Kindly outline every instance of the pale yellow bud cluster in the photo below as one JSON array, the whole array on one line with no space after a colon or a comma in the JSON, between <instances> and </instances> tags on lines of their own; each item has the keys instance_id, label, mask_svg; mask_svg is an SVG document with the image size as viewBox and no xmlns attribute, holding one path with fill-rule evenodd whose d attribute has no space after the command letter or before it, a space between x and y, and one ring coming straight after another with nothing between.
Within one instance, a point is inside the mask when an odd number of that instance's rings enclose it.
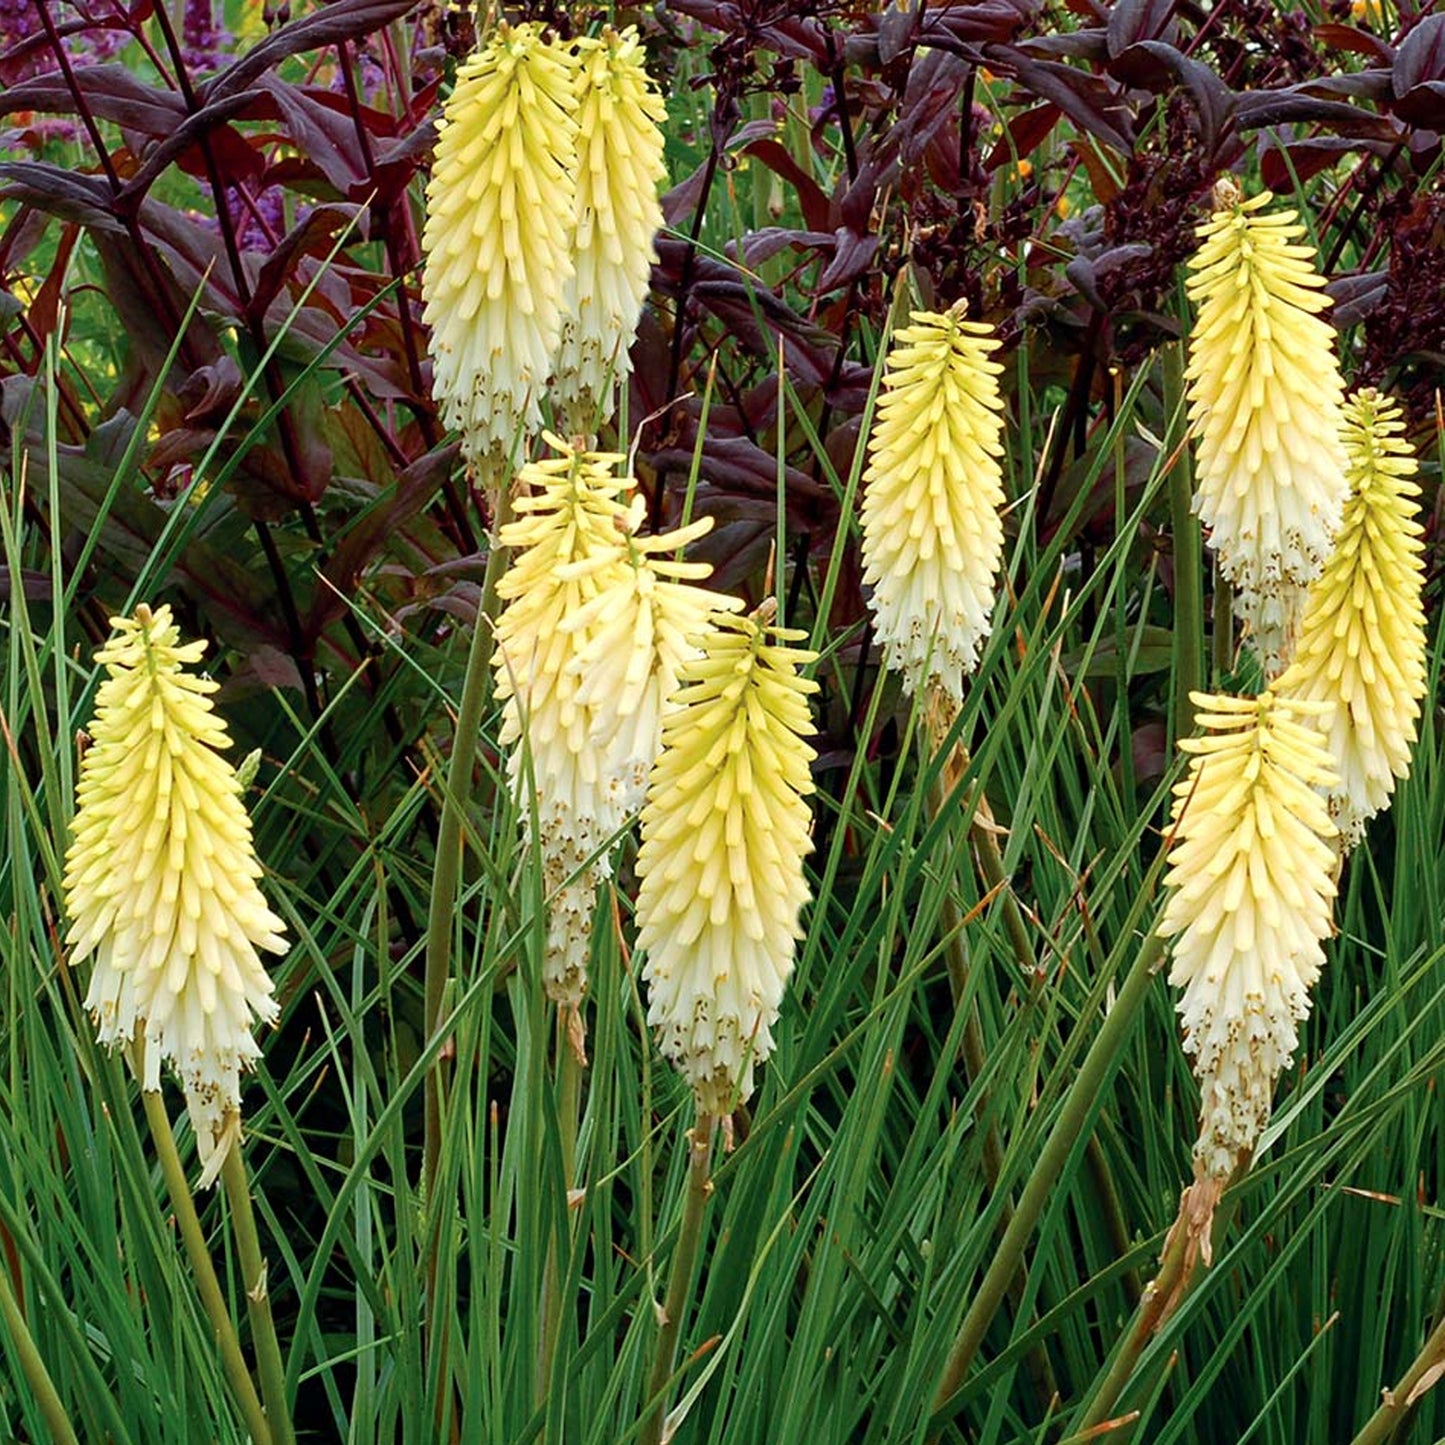
<instances>
[{"instance_id":1,"label":"pale yellow bud cluster","mask_svg":"<svg viewBox=\"0 0 1445 1445\"><path fill-rule=\"evenodd\" d=\"M791 971L801 911L809 895L802 861L810 850L811 747L803 740L813 732L806 698L818 686L798 671L817 657L792 645L805 634L768 625L770 611L754 618L718 614L703 640L703 655L683 665L676 710L663 721L663 749L651 773L637 865L642 882L636 912L649 995L648 1017L663 1052L690 1079L700 1113L723 1116L752 1094L754 1065L772 1053L772 1030Z\"/></svg>"},{"instance_id":2,"label":"pale yellow bud cluster","mask_svg":"<svg viewBox=\"0 0 1445 1445\"><path fill-rule=\"evenodd\" d=\"M550 385L581 431L595 431L596 412L611 395L610 381L628 374L627 355L645 297L661 213L656 191L663 172L660 98L643 68L640 44L631 28L567 46L536 22L513 25L503 21L461 68L441 118L423 237L425 319L430 327L435 391L446 424L460 431L465 456L494 474L542 426L544 393Z\"/></svg>"},{"instance_id":3,"label":"pale yellow bud cluster","mask_svg":"<svg viewBox=\"0 0 1445 1445\"><path fill-rule=\"evenodd\" d=\"M202 657L204 641L181 644L169 607L138 607L133 618L111 618L115 635L96 655L109 674L98 690L90 744L83 757L64 883L72 962L95 960L85 1004L96 1019L102 1044L145 1042L143 1087L158 1090L162 1065L173 1067L183 1084L207 1181L213 1179L239 1130L240 1072L260 1056L251 1025L277 1018L273 987L256 951L284 952L283 923L267 906L257 885L261 875L235 769L217 750L230 746L225 725L213 712L210 696L218 684L185 670Z\"/></svg>"},{"instance_id":4,"label":"pale yellow bud cluster","mask_svg":"<svg viewBox=\"0 0 1445 1445\"><path fill-rule=\"evenodd\" d=\"M560 338L565 287L572 270L571 233L575 200L576 90L572 59L536 22L512 27L503 21L461 70L441 120L423 237L425 320L430 327L435 392L447 425L461 431L465 453L475 461L491 455L506 459L519 432L531 433L540 426L542 394Z\"/></svg>"},{"instance_id":5,"label":"pale yellow bud cluster","mask_svg":"<svg viewBox=\"0 0 1445 1445\"><path fill-rule=\"evenodd\" d=\"M1003 548L1002 405L996 378L1003 368L989 358L999 344L986 325L964 321L962 302L946 313L913 312L911 325L897 331L889 356L872 436L862 512L864 579L872 588L870 603L886 664L900 673L908 692L939 694L952 712L962 705L964 677L972 670L990 627Z\"/></svg>"},{"instance_id":6,"label":"pale yellow bud cluster","mask_svg":"<svg viewBox=\"0 0 1445 1445\"><path fill-rule=\"evenodd\" d=\"M1174 941L1170 982L1183 990L1178 1006L1202 1095L1201 1126L1195 1153L1203 1174L1223 1178L1249 1157L1270 1113L1273 1086L1297 1049L1297 1025L1309 1012L1309 992L1324 962L1323 940L1330 935L1335 856L1328 840L1336 833L1319 790L1338 781L1317 724L1327 705L1282 698L1266 692L1253 699L1193 693L1202 736L1179 743L1193 758L1188 776L1175 787L1174 832L1166 884L1171 891L1157 930Z\"/></svg>"},{"instance_id":7,"label":"pale yellow bud cluster","mask_svg":"<svg viewBox=\"0 0 1445 1445\"><path fill-rule=\"evenodd\" d=\"M1343 434L1350 491L1335 550L1321 577L1312 585L1294 661L1277 685L1280 694L1329 704L1322 723L1341 780L1330 792L1330 804L1347 847L1357 842L1368 819L1387 805L1397 780L1407 776L1426 679L1426 620L1423 605L1422 529L1414 499L1421 489L1410 480L1418 466L1404 438L1399 408L1372 390L1363 390L1346 404Z\"/></svg>"},{"instance_id":8,"label":"pale yellow bud cluster","mask_svg":"<svg viewBox=\"0 0 1445 1445\"><path fill-rule=\"evenodd\" d=\"M1268 191L1245 201L1229 183L1221 188L1221 206L1199 230L1202 245L1191 261L1188 292L1198 305L1187 370L1190 416L1198 432L1196 505L1225 574L1238 592L1238 608L1268 677L1276 674L1290 654L1308 585L1323 571L1348 493L1340 434L1343 384L1334 351L1334 332L1319 314L1331 304L1313 264L1314 249L1296 241L1306 233L1291 211L1261 214L1273 198Z\"/></svg>"},{"instance_id":9,"label":"pale yellow bud cluster","mask_svg":"<svg viewBox=\"0 0 1445 1445\"><path fill-rule=\"evenodd\" d=\"M636 29L630 26L621 33L608 28L600 38L579 40L577 195L573 252L575 268L563 307L564 320L551 394L572 428L579 433L595 433L598 417L611 415L610 397L631 372L629 349L648 290L655 237L664 222L657 189L665 174L662 126L667 111L645 68Z\"/></svg>"},{"instance_id":10,"label":"pale yellow bud cluster","mask_svg":"<svg viewBox=\"0 0 1445 1445\"><path fill-rule=\"evenodd\" d=\"M550 914L543 980L549 997L576 1013L587 987L587 962L596 889L609 875L608 851L613 838L642 800L643 782L661 743L662 720L681 665L698 650L695 638L715 609L737 604L686 582L708 575L708 565L673 561L666 557L709 530L711 519L652 537L637 536L644 509L625 503L636 482L618 471L625 458L572 446L549 434L547 439L562 455L523 467L517 521L502 529L501 542L518 553L498 589L506 604L498 622L494 663L504 708L502 742L508 749L508 767L530 832L533 811Z\"/></svg>"}]
</instances>

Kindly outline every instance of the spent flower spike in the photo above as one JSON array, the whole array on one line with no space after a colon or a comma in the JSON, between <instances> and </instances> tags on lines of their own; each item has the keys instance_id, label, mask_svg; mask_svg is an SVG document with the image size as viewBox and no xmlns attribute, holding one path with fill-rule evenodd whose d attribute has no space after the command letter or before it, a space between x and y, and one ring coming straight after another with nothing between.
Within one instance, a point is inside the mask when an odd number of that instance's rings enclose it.
<instances>
[{"instance_id":1,"label":"spent flower spike","mask_svg":"<svg viewBox=\"0 0 1445 1445\"><path fill-rule=\"evenodd\" d=\"M1368 819L1388 805L1397 780L1407 777L1426 680L1427 625L1423 604L1422 529L1415 500L1421 489L1410 479L1419 467L1403 434L1400 407L1368 388L1346 403L1343 435L1351 491L1333 555L1310 592L1293 663L1275 687L1282 695L1330 704L1321 722L1341 779L1328 796L1346 848L1358 843Z\"/></svg>"},{"instance_id":2,"label":"spent flower spike","mask_svg":"<svg viewBox=\"0 0 1445 1445\"><path fill-rule=\"evenodd\" d=\"M446 425L461 431L464 453L473 464L505 461L519 432L531 435L541 426L541 393L551 372L561 332L566 288L573 269L571 255L577 143L575 57L538 23L501 23L462 67L440 123L423 236L425 319L430 327L435 391Z\"/></svg>"},{"instance_id":3,"label":"spent flower spike","mask_svg":"<svg viewBox=\"0 0 1445 1445\"><path fill-rule=\"evenodd\" d=\"M862 516L865 581L873 588L870 601L887 665L899 672L909 693L937 693L951 716L962 705L964 677L975 667L980 645L988 637L1003 546L1002 407L997 378L1003 368L989 358L999 345L988 326L964 320L961 301L945 313L913 311L910 326L898 330L889 355L871 441Z\"/></svg>"},{"instance_id":4,"label":"spent flower spike","mask_svg":"<svg viewBox=\"0 0 1445 1445\"><path fill-rule=\"evenodd\" d=\"M642 48L634 26L618 32L608 27L600 37L579 39L576 222L573 240L574 273L568 284L551 398L576 432L591 432L611 412L610 397L631 372L630 348L648 290L656 235L664 222L657 189L665 175L663 125L666 107L644 67Z\"/></svg>"},{"instance_id":5,"label":"spent flower spike","mask_svg":"<svg viewBox=\"0 0 1445 1445\"><path fill-rule=\"evenodd\" d=\"M1224 572L1238 593L1238 609L1268 677L1275 677L1289 657L1308 585L1319 575L1330 552L1348 490L1340 433L1343 384L1334 350L1334 332L1320 315L1330 304L1310 246L1296 243L1306 233L1293 211L1261 213L1274 198L1268 191L1246 201L1227 178L1216 187L1217 210L1198 230L1202 243L1191 261L1187 290L1198 306L1186 375L1191 419L1198 431L1196 506Z\"/></svg>"},{"instance_id":6,"label":"spent flower spike","mask_svg":"<svg viewBox=\"0 0 1445 1445\"><path fill-rule=\"evenodd\" d=\"M810 850L810 763L815 754L805 740L813 731L806 698L818 685L798 673L817 656L793 645L806 634L770 625L776 609L767 603L750 617L715 614L698 658L682 665L675 710L663 722L663 749L651 773L637 864L641 885L635 909L649 995L648 1017L663 1052L691 1082L700 1114L723 1117L752 1094L754 1064L766 1060L772 1049L772 1030L792 968L801 912L809 894L802 861Z\"/></svg>"},{"instance_id":7,"label":"spent flower spike","mask_svg":"<svg viewBox=\"0 0 1445 1445\"><path fill-rule=\"evenodd\" d=\"M1319 789L1337 781L1317 723L1328 705L1285 698L1266 692L1254 698L1191 693L1202 735L1179 743L1193 758L1188 776L1174 787L1174 841L1165 882L1170 891L1157 931L1174 940L1170 982L1183 990L1178 1004L1185 1042L1202 1090L1201 1125L1194 1156L1202 1177L1225 1178L1249 1157L1270 1114L1273 1086L1298 1047L1297 1025L1310 1011L1309 993L1324 963L1323 940L1330 935L1335 882L1334 828Z\"/></svg>"},{"instance_id":8,"label":"spent flower spike","mask_svg":"<svg viewBox=\"0 0 1445 1445\"><path fill-rule=\"evenodd\" d=\"M169 607L138 606L131 618L111 618L114 636L95 656L108 673L99 691L77 790L78 806L63 879L73 963L95 960L85 1005L97 1021L100 1043L125 1045L145 1040L143 1088L158 1091L162 1064L173 1067L183 1084L207 1184L214 1180L230 1146L239 1138L240 1073L260 1056L251 1026L275 1021L279 1009L257 951L285 952L284 924L266 905L257 883L261 876L236 771L219 750L231 745L224 723L214 713L210 696L219 684L187 670L205 652L205 641L182 644Z\"/></svg>"}]
</instances>

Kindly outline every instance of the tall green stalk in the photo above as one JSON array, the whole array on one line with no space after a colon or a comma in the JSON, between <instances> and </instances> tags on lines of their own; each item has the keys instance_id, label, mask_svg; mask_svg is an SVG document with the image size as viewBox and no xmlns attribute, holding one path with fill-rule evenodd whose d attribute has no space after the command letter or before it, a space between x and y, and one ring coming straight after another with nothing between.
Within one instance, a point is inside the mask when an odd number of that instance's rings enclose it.
<instances>
[{"instance_id":1,"label":"tall green stalk","mask_svg":"<svg viewBox=\"0 0 1445 1445\"><path fill-rule=\"evenodd\" d=\"M79 1445L78 1439L14 1295L7 1270L0 1265L0 1311L24 1377L45 1420L55 1445Z\"/></svg>"},{"instance_id":2,"label":"tall green stalk","mask_svg":"<svg viewBox=\"0 0 1445 1445\"><path fill-rule=\"evenodd\" d=\"M202 1303L213 1330L225 1374L255 1445L273 1445L274 1436L243 1355L234 1323L227 1308L174 1139L172 1127L160 1092L142 1090L142 1102L172 1207ZM138 1077L143 1077L141 1046L137 1046L135 1063Z\"/></svg>"},{"instance_id":3,"label":"tall green stalk","mask_svg":"<svg viewBox=\"0 0 1445 1445\"><path fill-rule=\"evenodd\" d=\"M556 1034L557 1108L564 1183L564 1208L575 1182L575 1159L580 1107L582 1061L571 1039L566 1011L558 1007ZM542 1300L541 1331L536 1387L536 1397L539 1403L545 1399L549 1386L561 1322L562 1306L561 1290L562 1282L561 1253L558 1237L554 1231L549 1231Z\"/></svg>"},{"instance_id":4,"label":"tall green stalk","mask_svg":"<svg viewBox=\"0 0 1445 1445\"><path fill-rule=\"evenodd\" d=\"M712 1191L710 1165L715 1120L711 1115L699 1114L687 1138L689 1161L683 1215L671 1269L653 1365L645 1395L649 1404L640 1435L640 1445L659 1445L665 1420L666 1394L671 1375L700 1245L706 1205Z\"/></svg>"},{"instance_id":5,"label":"tall green stalk","mask_svg":"<svg viewBox=\"0 0 1445 1445\"><path fill-rule=\"evenodd\" d=\"M1202 546L1200 522L1194 511L1192 469L1183 420L1184 368L1183 343L1164 348L1165 406L1171 426L1166 441L1171 448L1169 480L1174 586L1174 739L1188 737L1194 730L1194 715L1189 693L1204 689L1203 658L1204 638L1203 615Z\"/></svg>"},{"instance_id":6,"label":"tall green stalk","mask_svg":"<svg viewBox=\"0 0 1445 1445\"><path fill-rule=\"evenodd\" d=\"M937 1386L933 1407L936 1415L946 1414L947 1404L963 1383L969 1369L1021 1263L1028 1242L1086 1122L1122 1054L1123 1045L1143 1003L1164 950L1163 941L1151 934L1138 954L1060 1109L1059 1115L1021 1195L1012 1218L967 1311Z\"/></svg>"},{"instance_id":7,"label":"tall green stalk","mask_svg":"<svg viewBox=\"0 0 1445 1445\"><path fill-rule=\"evenodd\" d=\"M470 646L438 828L435 865L430 890L425 957L424 1007L426 1039L432 1042L440 1025L447 982L450 976L454 911L460 875L462 829L466 799L469 793L490 671L499 585L505 569L505 551L499 542L500 530L511 518L510 490L495 487L496 516L477 617ZM438 1057L427 1072L424 1083L424 1155L422 1185L427 1207L431 1207L441 1143L441 1062Z\"/></svg>"},{"instance_id":8,"label":"tall green stalk","mask_svg":"<svg viewBox=\"0 0 1445 1445\"><path fill-rule=\"evenodd\" d=\"M294 1445L294 1433L286 1400L284 1365L272 1315L268 1285L268 1268L261 1252L247 1172L240 1145L228 1149L221 1173L230 1206L261 1384L261 1390L268 1422L276 1445Z\"/></svg>"}]
</instances>

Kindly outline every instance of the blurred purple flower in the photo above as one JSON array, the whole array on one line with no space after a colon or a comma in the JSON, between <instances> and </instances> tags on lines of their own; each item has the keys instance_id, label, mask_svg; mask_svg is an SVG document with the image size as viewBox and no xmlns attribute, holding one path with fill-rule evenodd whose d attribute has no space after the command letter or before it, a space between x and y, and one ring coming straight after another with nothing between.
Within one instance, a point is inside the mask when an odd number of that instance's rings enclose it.
<instances>
[{"instance_id":1,"label":"blurred purple flower","mask_svg":"<svg viewBox=\"0 0 1445 1445\"><path fill-rule=\"evenodd\" d=\"M182 21L181 46L183 58L187 67L193 70L215 70L233 47L234 39L216 23L212 0L186 0Z\"/></svg>"}]
</instances>

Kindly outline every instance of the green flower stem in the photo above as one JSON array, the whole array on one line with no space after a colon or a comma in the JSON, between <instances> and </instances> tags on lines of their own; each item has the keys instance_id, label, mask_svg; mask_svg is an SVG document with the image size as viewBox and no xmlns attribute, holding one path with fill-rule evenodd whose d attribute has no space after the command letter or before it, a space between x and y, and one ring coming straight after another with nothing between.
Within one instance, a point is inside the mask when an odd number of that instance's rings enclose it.
<instances>
[{"instance_id":1,"label":"green flower stem","mask_svg":"<svg viewBox=\"0 0 1445 1445\"><path fill-rule=\"evenodd\" d=\"M1173 1314L1202 1279L1192 1238L1184 1222L1185 1202L1181 1201L1181 1217L1167 1235L1157 1274L1142 1293L1127 1336L1108 1366L1108 1371L1092 1395L1078 1424L1071 1427L1070 1434L1083 1437L1110 1417L1150 1341L1169 1315ZM1235 1212L1235 1204L1228 1190L1249 1171L1246 1164L1231 1177L1225 1195L1213 1216L1211 1238L1220 1240L1226 1234ZM1127 1440L1132 1430L1125 1426L1117 1439Z\"/></svg>"},{"instance_id":2,"label":"green flower stem","mask_svg":"<svg viewBox=\"0 0 1445 1445\"><path fill-rule=\"evenodd\" d=\"M710 1164L715 1119L710 1115L700 1114L688 1135L689 1165L683 1215L673 1260L653 1366L647 1389L647 1411L640 1436L640 1445L660 1445L665 1417L666 1393L673 1371L675 1355L700 1244L706 1205L712 1191Z\"/></svg>"},{"instance_id":3,"label":"green flower stem","mask_svg":"<svg viewBox=\"0 0 1445 1445\"><path fill-rule=\"evenodd\" d=\"M564 1181L570 1220L570 1193L575 1183L575 1158L580 1109L582 1060L572 1039L567 1010L558 1007L556 1037L557 1081L556 1096ZM539 1404L545 1400L549 1387L562 1313L561 1285L562 1275L557 1236L550 1231L544 1277L536 1397Z\"/></svg>"},{"instance_id":4,"label":"green flower stem","mask_svg":"<svg viewBox=\"0 0 1445 1445\"><path fill-rule=\"evenodd\" d=\"M1203 616L1202 547L1200 522L1193 508L1193 477L1183 423L1184 369L1183 342L1165 347L1164 362L1165 409L1168 416L1180 415L1180 426L1169 434L1168 443L1173 449L1169 478L1174 588L1175 685L1173 738L1189 738L1195 729L1191 692L1205 690L1202 670L1204 637Z\"/></svg>"},{"instance_id":5,"label":"green flower stem","mask_svg":"<svg viewBox=\"0 0 1445 1445\"><path fill-rule=\"evenodd\" d=\"M461 871L463 820L471 783L492 658L499 585L506 568L506 552L499 542L502 527L512 519L511 494L508 486L487 485L493 512L493 527L480 601L469 652L440 816L428 914L424 974L424 1029L428 1045L434 1044L442 1022L450 977L454 913ZM426 1300L425 1352L440 1386L437 1399L438 1421L445 1415L451 1334L438 1308L438 1275L443 1203L436 1198L443 1127L443 1062L439 1050L424 1078L424 1143L421 1197L432 1219L424 1233L423 1260Z\"/></svg>"},{"instance_id":6,"label":"green flower stem","mask_svg":"<svg viewBox=\"0 0 1445 1445\"><path fill-rule=\"evenodd\" d=\"M1394 1438L1414 1406L1409 1397L1431 1371L1438 1371L1445 1366L1445 1310L1442 1310L1438 1321L1416 1358L1392 1390L1384 1392L1382 1403L1354 1438L1352 1445L1383 1445ZM1424 1389L1433 1388L1437 1381L1432 1377Z\"/></svg>"},{"instance_id":7,"label":"green flower stem","mask_svg":"<svg viewBox=\"0 0 1445 1445\"><path fill-rule=\"evenodd\" d=\"M991 815L981 818L975 806L970 835L978 865L989 890L1003 901L1005 924L1018 966L1026 978L1034 975L1033 952L1015 896L1004 884L1003 860L991 827ZM961 1008L967 995L970 967L963 918L952 890L944 894L940 920L945 936L944 954L954 1008ZM986 1064L986 1051L976 998L965 1016L960 1050L969 1082L981 1080ZM985 1121L988 1110L987 1095L981 1091L974 1115L984 1127L981 1162L990 1192L997 1189L1003 1166L1003 1150L995 1123ZM935 817L942 816L953 789L950 782L962 776L968 766L968 752L958 744L949 763L930 790L930 806ZM1058 1389L1047 1350L1039 1343L1028 1352L1027 1367L1039 1398L1047 1405ZM1024 1278L1022 1269L1009 1284L1009 1297L1016 1309L1021 1307ZM998 1226L1005 1230L1012 1217L1011 1204L1004 1200ZM978 806L986 806L980 793Z\"/></svg>"},{"instance_id":8,"label":"green flower stem","mask_svg":"<svg viewBox=\"0 0 1445 1445\"><path fill-rule=\"evenodd\" d=\"M275 1445L294 1445L294 1433L286 1400L285 1372L274 1324L267 1285L267 1264L262 1256L245 1163L240 1146L229 1149L222 1168L222 1176L229 1201L256 1356L263 1400Z\"/></svg>"},{"instance_id":9,"label":"green flower stem","mask_svg":"<svg viewBox=\"0 0 1445 1445\"><path fill-rule=\"evenodd\" d=\"M499 585L506 566L505 550L499 543L500 530L511 518L510 490L504 487L490 489L495 508L494 525L479 607L470 647L441 812L429 904L425 961L424 1004L425 1038L431 1043L441 1022L446 985L450 975L454 911L460 874L462 830L465 800L469 794L491 664ZM425 1133L422 1190L430 1207L441 1147L441 1059L436 1059L424 1078ZM427 1272L429 1281L435 1260L431 1260Z\"/></svg>"},{"instance_id":10,"label":"green flower stem","mask_svg":"<svg viewBox=\"0 0 1445 1445\"><path fill-rule=\"evenodd\" d=\"M142 1089L142 1101L172 1207L193 1272L201 1300L215 1335L223 1367L255 1445L272 1445L273 1435L246 1363L216 1275L161 1094ZM143 1077L140 1046L135 1050L136 1076Z\"/></svg>"},{"instance_id":11,"label":"green flower stem","mask_svg":"<svg viewBox=\"0 0 1445 1445\"><path fill-rule=\"evenodd\" d=\"M58 1445L78 1445L78 1438L31 1335L26 1321L14 1294L7 1269L0 1266L0 1314L3 1318L22 1372L45 1420L52 1439Z\"/></svg>"},{"instance_id":12,"label":"green flower stem","mask_svg":"<svg viewBox=\"0 0 1445 1445\"><path fill-rule=\"evenodd\" d=\"M935 1415L946 1415L948 1402L964 1382L969 1369L1022 1261L1026 1246L1086 1122L1122 1054L1123 1045L1149 989L1155 969L1164 955L1164 942L1152 933L1144 944L1079 1069L1052 1130L1019 1199L1015 1211L964 1318L937 1387L934 1402Z\"/></svg>"}]
</instances>

